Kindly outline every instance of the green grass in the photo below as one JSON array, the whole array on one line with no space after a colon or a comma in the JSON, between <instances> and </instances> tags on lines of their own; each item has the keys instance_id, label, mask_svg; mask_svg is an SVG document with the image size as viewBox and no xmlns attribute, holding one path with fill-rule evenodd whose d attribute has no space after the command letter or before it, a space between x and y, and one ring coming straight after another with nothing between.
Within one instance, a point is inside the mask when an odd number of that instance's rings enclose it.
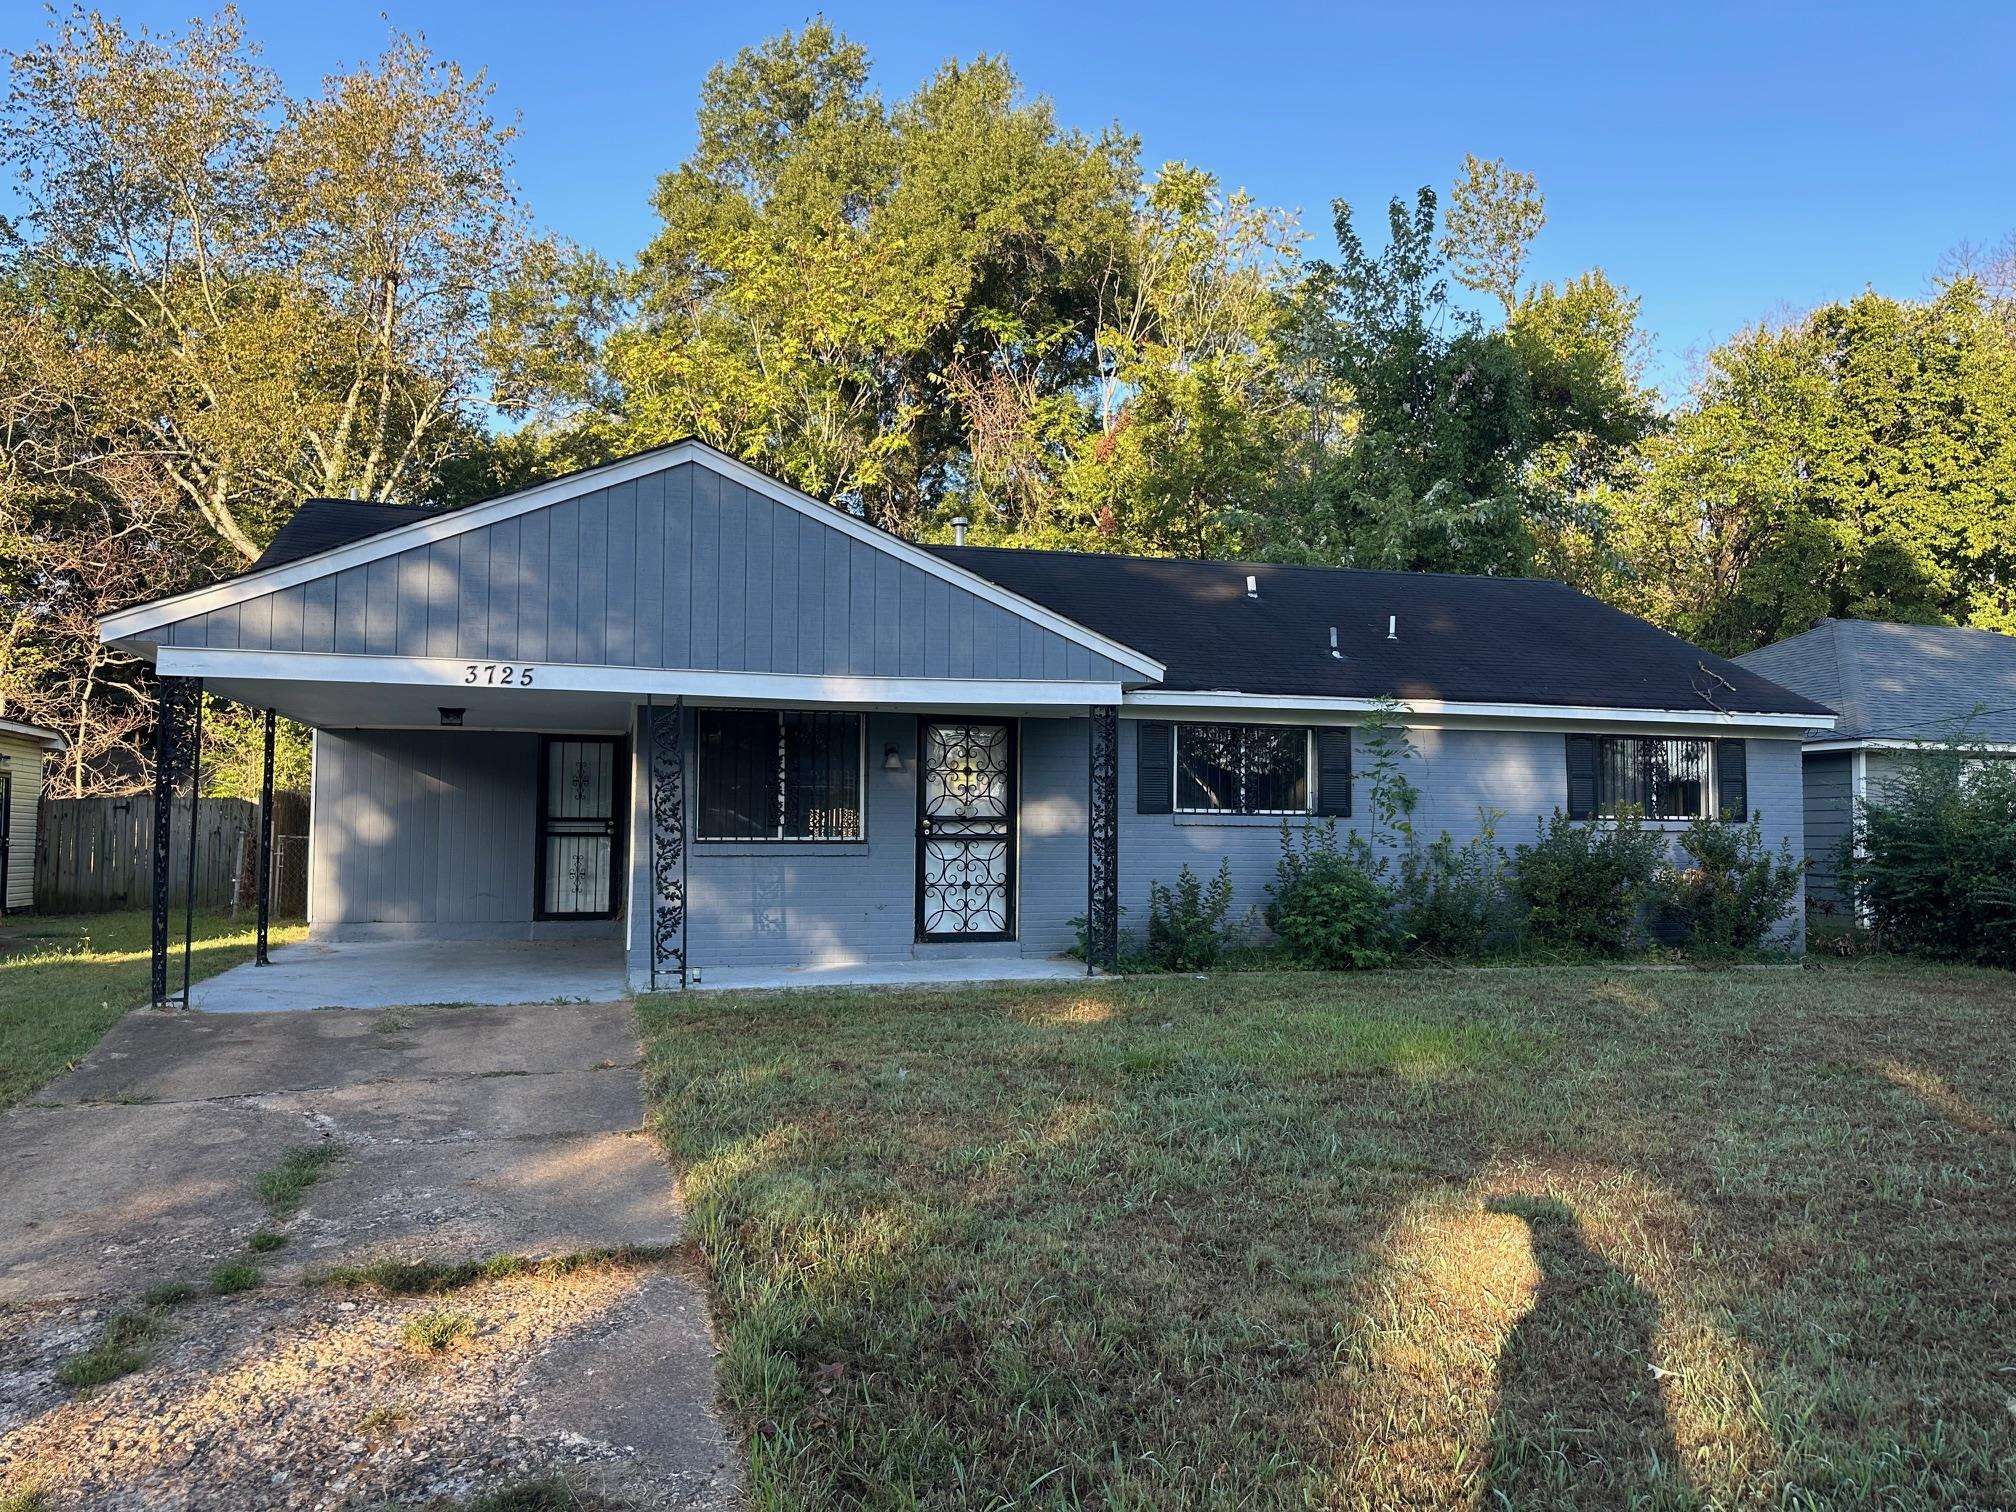
<instances>
[{"instance_id":1,"label":"green grass","mask_svg":"<svg viewBox=\"0 0 2016 1512\"><path fill-rule=\"evenodd\" d=\"M432 1308L408 1320L401 1330L401 1338L409 1350L424 1355L439 1354L474 1332L475 1321L468 1313L443 1308Z\"/></svg>"},{"instance_id":2,"label":"green grass","mask_svg":"<svg viewBox=\"0 0 2016 1512\"><path fill-rule=\"evenodd\" d=\"M2016 1505L2009 1261L2016 1244L2016 976L1870 962L1798 972L1285 974L936 992L650 998L640 1005L657 1128L675 1158L718 1314L724 1399L746 1435L752 1505L775 1507L1587 1505Z\"/></svg>"},{"instance_id":3,"label":"green grass","mask_svg":"<svg viewBox=\"0 0 2016 1512\"><path fill-rule=\"evenodd\" d=\"M284 1247L289 1242L286 1235L267 1229L260 1229L247 1238L246 1247L248 1251L257 1254L272 1252Z\"/></svg>"},{"instance_id":4,"label":"green grass","mask_svg":"<svg viewBox=\"0 0 2016 1512\"><path fill-rule=\"evenodd\" d=\"M503 1253L482 1259L458 1261L385 1259L361 1265L335 1267L312 1277L315 1283L331 1286L374 1289L386 1295L441 1295L483 1282L518 1278L555 1279L592 1266L628 1266L652 1263L666 1258L670 1251L663 1246L634 1246L578 1252L538 1259Z\"/></svg>"},{"instance_id":5,"label":"green grass","mask_svg":"<svg viewBox=\"0 0 2016 1512\"><path fill-rule=\"evenodd\" d=\"M256 1288L263 1283L263 1275L258 1267L248 1262L234 1261L220 1264L213 1268L209 1277L209 1288L214 1295L225 1296Z\"/></svg>"},{"instance_id":6,"label":"green grass","mask_svg":"<svg viewBox=\"0 0 2016 1512\"><path fill-rule=\"evenodd\" d=\"M284 1152L280 1160L259 1175L255 1183L256 1191L273 1217L283 1219L297 1212L308 1189L321 1179L331 1165L342 1157L343 1147L333 1144L293 1147ZM267 1248L279 1247L268 1243Z\"/></svg>"},{"instance_id":7,"label":"green grass","mask_svg":"<svg viewBox=\"0 0 2016 1512\"><path fill-rule=\"evenodd\" d=\"M174 1307L189 1299L193 1294L193 1289L188 1283L177 1281L156 1283L144 1295L144 1301L149 1308L164 1309Z\"/></svg>"},{"instance_id":8,"label":"green grass","mask_svg":"<svg viewBox=\"0 0 2016 1512\"><path fill-rule=\"evenodd\" d=\"M112 1316L101 1332L98 1342L90 1349L68 1357L58 1365L55 1374L59 1383L74 1390L84 1391L110 1382L140 1369L150 1356L148 1347L160 1332L160 1321L150 1313L122 1312Z\"/></svg>"},{"instance_id":9,"label":"green grass","mask_svg":"<svg viewBox=\"0 0 2016 1512\"><path fill-rule=\"evenodd\" d=\"M16 915L0 921L0 1109L21 1101L87 1054L127 1010L145 1004L149 989L149 916L144 909L76 916ZM222 912L198 912L191 960L192 980L204 978L251 958L255 930L249 911L235 922ZM275 944L303 938L306 927L297 923L273 928L271 938ZM175 915L173 982L180 989L180 916Z\"/></svg>"}]
</instances>

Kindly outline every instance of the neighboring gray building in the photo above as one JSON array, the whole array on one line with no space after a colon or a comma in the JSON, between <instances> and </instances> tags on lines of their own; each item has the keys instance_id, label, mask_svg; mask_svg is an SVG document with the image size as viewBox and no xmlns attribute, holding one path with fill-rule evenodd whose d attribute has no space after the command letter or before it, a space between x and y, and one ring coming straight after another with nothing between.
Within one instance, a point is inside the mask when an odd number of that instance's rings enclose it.
<instances>
[{"instance_id":1,"label":"neighboring gray building","mask_svg":"<svg viewBox=\"0 0 2016 1512\"><path fill-rule=\"evenodd\" d=\"M1123 932L1144 923L1149 882L1230 859L1242 910L1261 904L1284 823L1366 825L1359 785L1365 723L1392 714L1413 744L1418 826L1469 835L1491 813L1509 845L1557 808L1585 818L1633 802L1676 831L1693 815L1761 814L1769 837L1803 847L1799 740L1827 709L1554 582L914 545L790 488L707 446L688 441L451 512L310 500L250 572L108 617L102 633L176 677L315 727L310 926L319 939L608 937L640 985L732 980L737 970L1062 953L1086 918L1098 955L1117 907Z\"/></svg>"},{"instance_id":2,"label":"neighboring gray building","mask_svg":"<svg viewBox=\"0 0 2016 1512\"><path fill-rule=\"evenodd\" d=\"M1836 711L1835 726L1810 732L1804 744L1805 814L1809 900L1827 910L1842 905L1839 873L1845 847L1852 839L1856 806L1883 786L1911 750L1961 741L1989 756L2016 756L2016 636L1978 629L1828 619L1808 631L1736 659L1739 664Z\"/></svg>"}]
</instances>

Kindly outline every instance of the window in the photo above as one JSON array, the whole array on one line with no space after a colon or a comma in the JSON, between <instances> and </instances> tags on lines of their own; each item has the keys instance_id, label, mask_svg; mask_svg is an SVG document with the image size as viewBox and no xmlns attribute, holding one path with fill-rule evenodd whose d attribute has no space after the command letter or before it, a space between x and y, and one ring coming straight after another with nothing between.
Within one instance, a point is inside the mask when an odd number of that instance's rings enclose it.
<instances>
[{"instance_id":1,"label":"window","mask_svg":"<svg viewBox=\"0 0 2016 1512\"><path fill-rule=\"evenodd\" d=\"M861 815L863 718L860 714L789 710L701 710L698 716L698 839L736 841L841 841L862 839Z\"/></svg>"},{"instance_id":2,"label":"window","mask_svg":"<svg viewBox=\"0 0 2016 1512\"><path fill-rule=\"evenodd\" d=\"M1597 809L1607 815L1629 807L1648 820L1685 820L1710 817L1714 814L1715 767L1713 740L1642 737L1603 737L1598 744L1597 783Z\"/></svg>"},{"instance_id":3,"label":"window","mask_svg":"<svg viewBox=\"0 0 2016 1512\"><path fill-rule=\"evenodd\" d=\"M1175 810L1184 813L1295 814L1310 812L1309 733L1305 728L1290 726L1202 724L1176 725Z\"/></svg>"}]
</instances>

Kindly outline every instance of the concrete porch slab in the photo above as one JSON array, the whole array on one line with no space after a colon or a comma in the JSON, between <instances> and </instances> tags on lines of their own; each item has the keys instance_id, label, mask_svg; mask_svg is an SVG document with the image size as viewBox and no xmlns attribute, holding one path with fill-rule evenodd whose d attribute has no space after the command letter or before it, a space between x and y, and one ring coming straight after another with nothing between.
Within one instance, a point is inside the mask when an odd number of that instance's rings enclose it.
<instances>
[{"instance_id":1,"label":"concrete porch slab","mask_svg":"<svg viewBox=\"0 0 2016 1512\"><path fill-rule=\"evenodd\" d=\"M334 1007L377 1008L439 1004L495 1005L560 1002L612 1002L628 997L621 942L598 940L490 941L475 940L307 942L274 949L269 966L241 965L193 986L190 1006L212 1013L230 1013Z\"/></svg>"},{"instance_id":2,"label":"concrete porch slab","mask_svg":"<svg viewBox=\"0 0 2016 1512\"><path fill-rule=\"evenodd\" d=\"M1042 981L1082 981L1087 974L1084 963L1063 958L970 957L962 958L857 963L841 965L797 967L704 967L689 985L696 990L769 990L798 988L911 987Z\"/></svg>"}]
</instances>

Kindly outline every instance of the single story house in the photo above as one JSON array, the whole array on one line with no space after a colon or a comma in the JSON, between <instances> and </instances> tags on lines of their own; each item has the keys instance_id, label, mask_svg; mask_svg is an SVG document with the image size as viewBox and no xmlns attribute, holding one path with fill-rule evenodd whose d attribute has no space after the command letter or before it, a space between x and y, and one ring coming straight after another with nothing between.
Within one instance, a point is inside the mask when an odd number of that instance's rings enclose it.
<instances>
[{"instance_id":1,"label":"single story house","mask_svg":"<svg viewBox=\"0 0 2016 1512\"><path fill-rule=\"evenodd\" d=\"M1988 757L2016 757L2016 637L1980 629L1828 619L1807 631L1736 659L1742 666L1836 710L1834 726L1809 731L1804 743L1805 822L1809 901L1826 910L1842 906L1839 875L1844 845L1851 841L1856 805L1878 792L1913 749L1962 740Z\"/></svg>"},{"instance_id":2,"label":"single story house","mask_svg":"<svg viewBox=\"0 0 2016 1512\"><path fill-rule=\"evenodd\" d=\"M61 733L16 720L0 718L0 916L33 908L40 805L46 762L51 755L67 750L67 741Z\"/></svg>"},{"instance_id":3,"label":"single story house","mask_svg":"<svg viewBox=\"0 0 2016 1512\"><path fill-rule=\"evenodd\" d=\"M310 928L322 940L601 937L621 944L638 985L718 984L745 968L1058 954L1084 929L1094 963L1144 922L1149 883L1230 860L1240 910L1261 903L1286 823L1363 825L1364 725L1390 710L1411 739L1419 825L1468 835L1494 810L1514 841L1556 808L1586 817L1631 802L1675 829L1692 816L1760 813L1769 836L1803 846L1799 741L1826 708L1555 582L922 545L892 535L700 443L684 441L451 512L311 500L242 576L108 616L102 634L178 678L313 726Z\"/></svg>"}]
</instances>

